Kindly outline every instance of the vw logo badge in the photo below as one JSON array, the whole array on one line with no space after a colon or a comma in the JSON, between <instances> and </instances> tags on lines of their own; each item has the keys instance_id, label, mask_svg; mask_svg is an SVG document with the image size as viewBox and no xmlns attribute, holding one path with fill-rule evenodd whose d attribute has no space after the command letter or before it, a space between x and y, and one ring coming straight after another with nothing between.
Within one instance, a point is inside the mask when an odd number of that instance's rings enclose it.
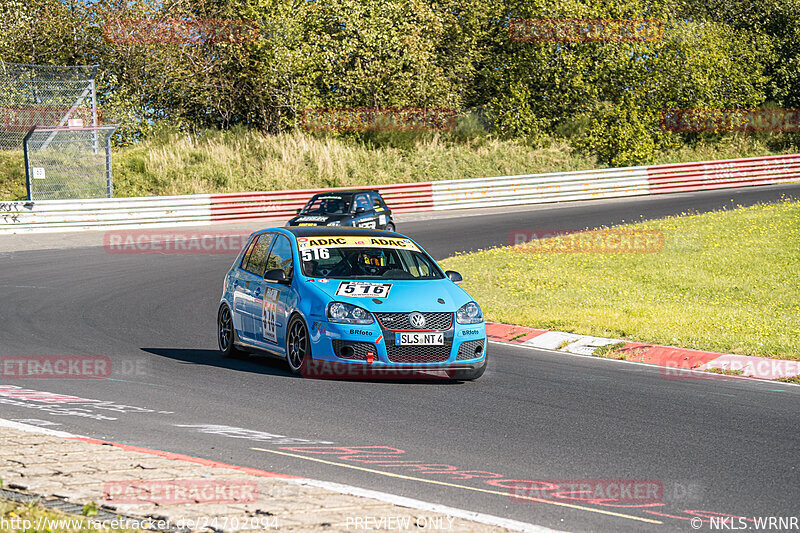
<instances>
[{"instance_id":1,"label":"vw logo badge","mask_svg":"<svg viewBox=\"0 0 800 533\"><path fill-rule=\"evenodd\" d=\"M413 312L408 315L410 324L416 329L420 329L424 328L426 322L425 318L421 313L417 312Z\"/></svg>"}]
</instances>

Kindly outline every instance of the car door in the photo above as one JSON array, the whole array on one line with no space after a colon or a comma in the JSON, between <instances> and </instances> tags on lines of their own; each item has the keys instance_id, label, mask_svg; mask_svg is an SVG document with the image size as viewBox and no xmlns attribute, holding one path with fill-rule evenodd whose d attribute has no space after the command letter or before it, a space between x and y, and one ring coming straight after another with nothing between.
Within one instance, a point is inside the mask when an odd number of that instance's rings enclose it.
<instances>
[{"instance_id":1,"label":"car door","mask_svg":"<svg viewBox=\"0 0 800 533\"><path fill-rule=\"evenodd\" d=\"M273 239L273 234L260 234L255 237L243 259L237 274L237 279L234 283L234 326L236 326L236 315L239 314L240 326L237 332L242 340L251 343L256 339L257 326L261 318L261 305L263 293L263 276L269 249Z\"/></svg>"},{"instance_id":2,"label":"car door","mask_svg":"<svg viewBox=\"0 0 800 533\"><path fill-rule=\"evenodd\" d=\"M286 277L284 282L265 280L262 275L259 285L262 296L259 319L256 325L256 341L264 348L281 353L285 353L285 340L287 323L290 310L294 307L296 300L292 287L293 273L293 259L291 245L289 239L283 235L275 235L266 263L265 272L275 269L283 270Z\"/></svg>"},{"instance_id":3,"label":"car door","mask_svg":"<svg viewBox=\"0 0 800 533\"><path fill-rule=\"evenodd\" d=\"M374 210L369 194L365 193L355 195L352 209L354 214L353 226L358 227L376 229L377 227L378 218ZM363 209L363 211L359 212L359 208Z\"/></svg>"},{"instance_id":4,"label":"car door","mask_svg":"<svg viewBox=\"0 0 800 533\"><path fill-rule=\"evenodd\" d=\"M232 318L235 329L239 338L244 339L246 336L245 330L246 300L248 296L245 287L245 280L243 280L243 273L252 252L259 237L257 235L252 237L246 247L240 263L232 274L230 279L232 290Z\"/></svg>"}]
</instances>

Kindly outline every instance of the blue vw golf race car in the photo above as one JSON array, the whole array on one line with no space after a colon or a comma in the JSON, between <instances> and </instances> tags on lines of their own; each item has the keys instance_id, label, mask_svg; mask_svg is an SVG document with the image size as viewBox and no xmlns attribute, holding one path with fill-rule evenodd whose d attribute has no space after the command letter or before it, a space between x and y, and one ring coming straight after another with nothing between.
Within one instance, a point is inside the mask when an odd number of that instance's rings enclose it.
<instances>
[{"instance_id":1,"label":"blue vw golf race car","mask_svg":"<svg viewBox=\"0 0 800 533\"><path fill-rule=\"evenodd\" d=\"M452 271L445 272L415 241L396 233L355 228L288 227L261 230L252 234L225 277L217 315L219 349L225 357L247 352L261 352L284 358L292 372L307 376L317 375L328 367L353 369L342 376L390 376L410 372L438 372L457 380L475 380L484 373L487 363L487 344L485 324L481 308L466 291L457 286L462 276Z\"/></svg>"}]
</instances>

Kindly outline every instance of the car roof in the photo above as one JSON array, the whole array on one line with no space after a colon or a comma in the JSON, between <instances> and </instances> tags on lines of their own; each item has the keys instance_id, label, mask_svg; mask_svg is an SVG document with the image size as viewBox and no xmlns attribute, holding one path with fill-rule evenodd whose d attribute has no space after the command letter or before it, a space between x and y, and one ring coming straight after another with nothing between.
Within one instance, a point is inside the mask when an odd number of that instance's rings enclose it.
<instances>
[{"instance_id":1,"label":"car roof","mask_svg":"<svg viewBox=\"0 0 800 533\"><path fill-rule=\"evenodd\" d=\"M359 193L378 193L378 191L373 189L357 189L352 190L334 191L323 192L317 193L312 196L315 197L323 195L331 195L348 196L353 195Z\"/></svg>"},{"instance_id":2,"label":"car roof","mask_svg":"<svg viewBox=\"0 0 800 533\"><path fill-rule=\"evenodd\" d=\"M393 232L387 232L382 230L378 230L350 227L301 227L294 226L279 228L292 234L296 237L334 236L366 236L385 237L388 235L398 235L394 238L408 238L404 236Z\"/></svg>"}]
</instances>

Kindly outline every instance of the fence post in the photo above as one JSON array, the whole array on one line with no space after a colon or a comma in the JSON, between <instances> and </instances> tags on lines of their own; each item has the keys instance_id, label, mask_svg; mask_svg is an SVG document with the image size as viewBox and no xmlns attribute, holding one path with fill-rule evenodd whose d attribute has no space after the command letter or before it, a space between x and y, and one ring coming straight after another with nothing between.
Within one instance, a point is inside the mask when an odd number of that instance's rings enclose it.
<instances>
[{"instance_id":1,"label":"fence post","mask_svg":"<svg viewBox=\"0 0 800 533\"><path fill-rule=\"evenodd\" d=\"M95 80L98 68L98 65L92 65L91 79L90 83L92 107L92 126L96 128L98 125L97 108L96 85ZM98 139L97 132L95 129L94 134L94 153L97 154L98 150Z\"/></svg>"},{"instance_id":2,"label":"fence post","mask_svg":"<svg viewBox=\"0 0 800 533\"><path fill-rule=\"evenodd\" d=\"M28 142L35 130L37 126L34 125L27 133L23 139L23 143L24 161L26 177L27 201L32 201L32 174L30 166L29 151Z\"/></svg>"},{"instance_id":3,"label":"fence post","mask_svg":"<svg viewBox=\"0 0 800 533\"><path fill-rule=\"evenodd\" d=\"M107 198L113 198L113 187L112 164L111 145L110 134L105 136L106 169L107 191ZM94 135L97 135L96 131Z\"/></svg>"}]
</instances>

